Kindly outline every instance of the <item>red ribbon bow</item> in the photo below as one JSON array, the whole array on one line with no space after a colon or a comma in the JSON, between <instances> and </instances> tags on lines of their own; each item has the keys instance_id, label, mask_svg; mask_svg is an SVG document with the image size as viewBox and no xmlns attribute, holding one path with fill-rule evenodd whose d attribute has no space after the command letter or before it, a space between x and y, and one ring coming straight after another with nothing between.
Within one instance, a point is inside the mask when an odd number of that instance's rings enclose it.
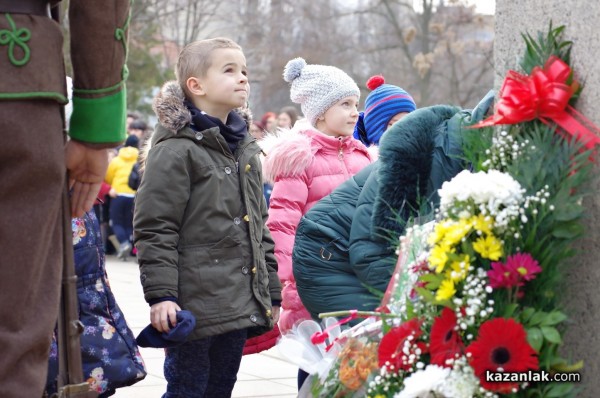
<instances>
[{"instance_id":1,"label":"red ribbon bow","mask_svg":"<svg viewBox=\"0 0 600 398\"><path fill-rule=\"evenodd\" d=\"M567 103L578 88L578 82L567 84L572 71L566 63L556 56L551 56L543 68L535 67L532 71L530 76L520 74L514 71L509 71L503 83L495 114L472 127L476 128L497 125L513 124L538 119L547 124L551 120L577 139L582 140L588 149L592 149L595 145L600 144L600 130Z\"/></svg>"}]
</instances>

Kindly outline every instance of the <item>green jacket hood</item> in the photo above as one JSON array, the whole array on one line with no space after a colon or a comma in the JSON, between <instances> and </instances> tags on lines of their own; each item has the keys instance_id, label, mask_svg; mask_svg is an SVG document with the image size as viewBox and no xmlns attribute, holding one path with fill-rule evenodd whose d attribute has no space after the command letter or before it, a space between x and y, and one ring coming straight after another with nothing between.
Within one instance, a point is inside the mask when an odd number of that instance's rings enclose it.
<instances>
[{"instance_id":1,"label":"green jacket hood","mask_svg":"<svg viewBox=\"0 0 600 398\"><path fill-rule=\"evenodd\" d=\"M446 105L437 105L419 109L406 116L387 131L381 139L379 157L380 167L378 173L379 186L373 206L372 225L374 231L400 233L404 231L404 223L412 217L423 216L420 211L427 213L439 203L438 190L444 182L451 179L467 166L462 159L462 130L466 127L480 121L492 104L495 92L491 89L474 109L461 109Z\"/></svg>"}]
</instances>

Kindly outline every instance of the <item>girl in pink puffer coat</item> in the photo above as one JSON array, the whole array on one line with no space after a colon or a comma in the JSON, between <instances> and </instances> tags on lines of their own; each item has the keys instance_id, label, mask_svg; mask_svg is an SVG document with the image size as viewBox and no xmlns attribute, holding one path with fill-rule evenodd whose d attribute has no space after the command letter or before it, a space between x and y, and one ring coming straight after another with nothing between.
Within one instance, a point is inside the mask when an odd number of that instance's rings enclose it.
<instances>
[{"instance_id":1,"label":"girl in pink puffer coat","mask_svg":"<svg viewBox=\"0 0 600 398\"><path fill-rule=\"evenodd\" d=\"M291 100L300 104L306 120L298 122L292 131L281 131L268 151L263 166L266 179L274 183L270 201L269 216L267 224L275 243L275 253L278 264L278 273L283 286L279 328L284 335L299 321L310 318L298 295L292 269L292 253L297 225L304 214L318 201L374 160L361 142L353 138L353 131L359 115L357 108L360 94L358 86L346 73L333 66L309 65L300 57L287 63L284 73L284 79L291 83Z\"/></svg>"}]
</instances>

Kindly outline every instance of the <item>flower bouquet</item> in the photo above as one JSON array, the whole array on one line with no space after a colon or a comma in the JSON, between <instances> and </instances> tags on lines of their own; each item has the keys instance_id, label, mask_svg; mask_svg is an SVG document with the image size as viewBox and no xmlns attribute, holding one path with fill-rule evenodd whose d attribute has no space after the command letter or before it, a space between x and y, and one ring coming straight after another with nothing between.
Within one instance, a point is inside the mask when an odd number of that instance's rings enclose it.
<instances>
[{"instance_id":1,"label":"flower bouquet","mask_svg":"<svg viewBox=\"0 0 600 398\"><path fill-rule=\"evenodd\" d=\"M366 334L360 325L341 335L337 356L328 371L314 379L311 392L314 397L353 396L410 398L423 397L569 397L577 394L578 371L584 364L570 362L559 354L567 316L560 309L565 268L574 254L572 243L584 233L582 225L584 188L591 177L591 154L599 141L596 128L570 106L582 90L568 65L571 43L559 40L565 27L553 28L551 24L548 33L535 39L525 34L526 52L521 64L524 74L511 71L505 80L494 115L464 132L464 156L472 166L444 184L439 191L440 205L433 223L409 228L400 240L398 264L379 312L371 314L370 329Z\"/></svg>"}]
</instances>

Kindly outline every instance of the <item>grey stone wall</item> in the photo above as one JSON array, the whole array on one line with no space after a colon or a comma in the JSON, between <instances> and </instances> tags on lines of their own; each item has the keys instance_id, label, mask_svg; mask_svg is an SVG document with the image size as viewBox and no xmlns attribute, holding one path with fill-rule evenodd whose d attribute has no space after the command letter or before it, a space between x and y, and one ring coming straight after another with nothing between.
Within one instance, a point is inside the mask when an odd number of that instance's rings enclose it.
<instances>
[{"instance_id":1,"label":"grey stone wall","mask_svg":"<svg viewBox=\"0 0 600 398\"><path fill-rule=\"evenodd\" d=\"M600 127L600 24L600 1L564 0L496 0L495 53L496 86L500 85L507 70L517 68L518 60L523 53L525 45L519 33L527 31L533 35L538 31L546 31L551 19L554 26L567 25L563 37L574 42L572 50L572 65L579 80L584 83L584 89L576 107L593 122ZM586 236L578 246L578 254L573 260L566 278L568 286L566 292L556 292L565 296L565 309L570 318L569 329L565 337L565 343L562 351L565 356L574 360L584 359L582 390L578 397L600 397L600 197L600 185L597 180L589 187L594 193L586 200L587 216L585 220ZM596 173L600 172L597 166Z\"/></svg>"}]
</instances>

